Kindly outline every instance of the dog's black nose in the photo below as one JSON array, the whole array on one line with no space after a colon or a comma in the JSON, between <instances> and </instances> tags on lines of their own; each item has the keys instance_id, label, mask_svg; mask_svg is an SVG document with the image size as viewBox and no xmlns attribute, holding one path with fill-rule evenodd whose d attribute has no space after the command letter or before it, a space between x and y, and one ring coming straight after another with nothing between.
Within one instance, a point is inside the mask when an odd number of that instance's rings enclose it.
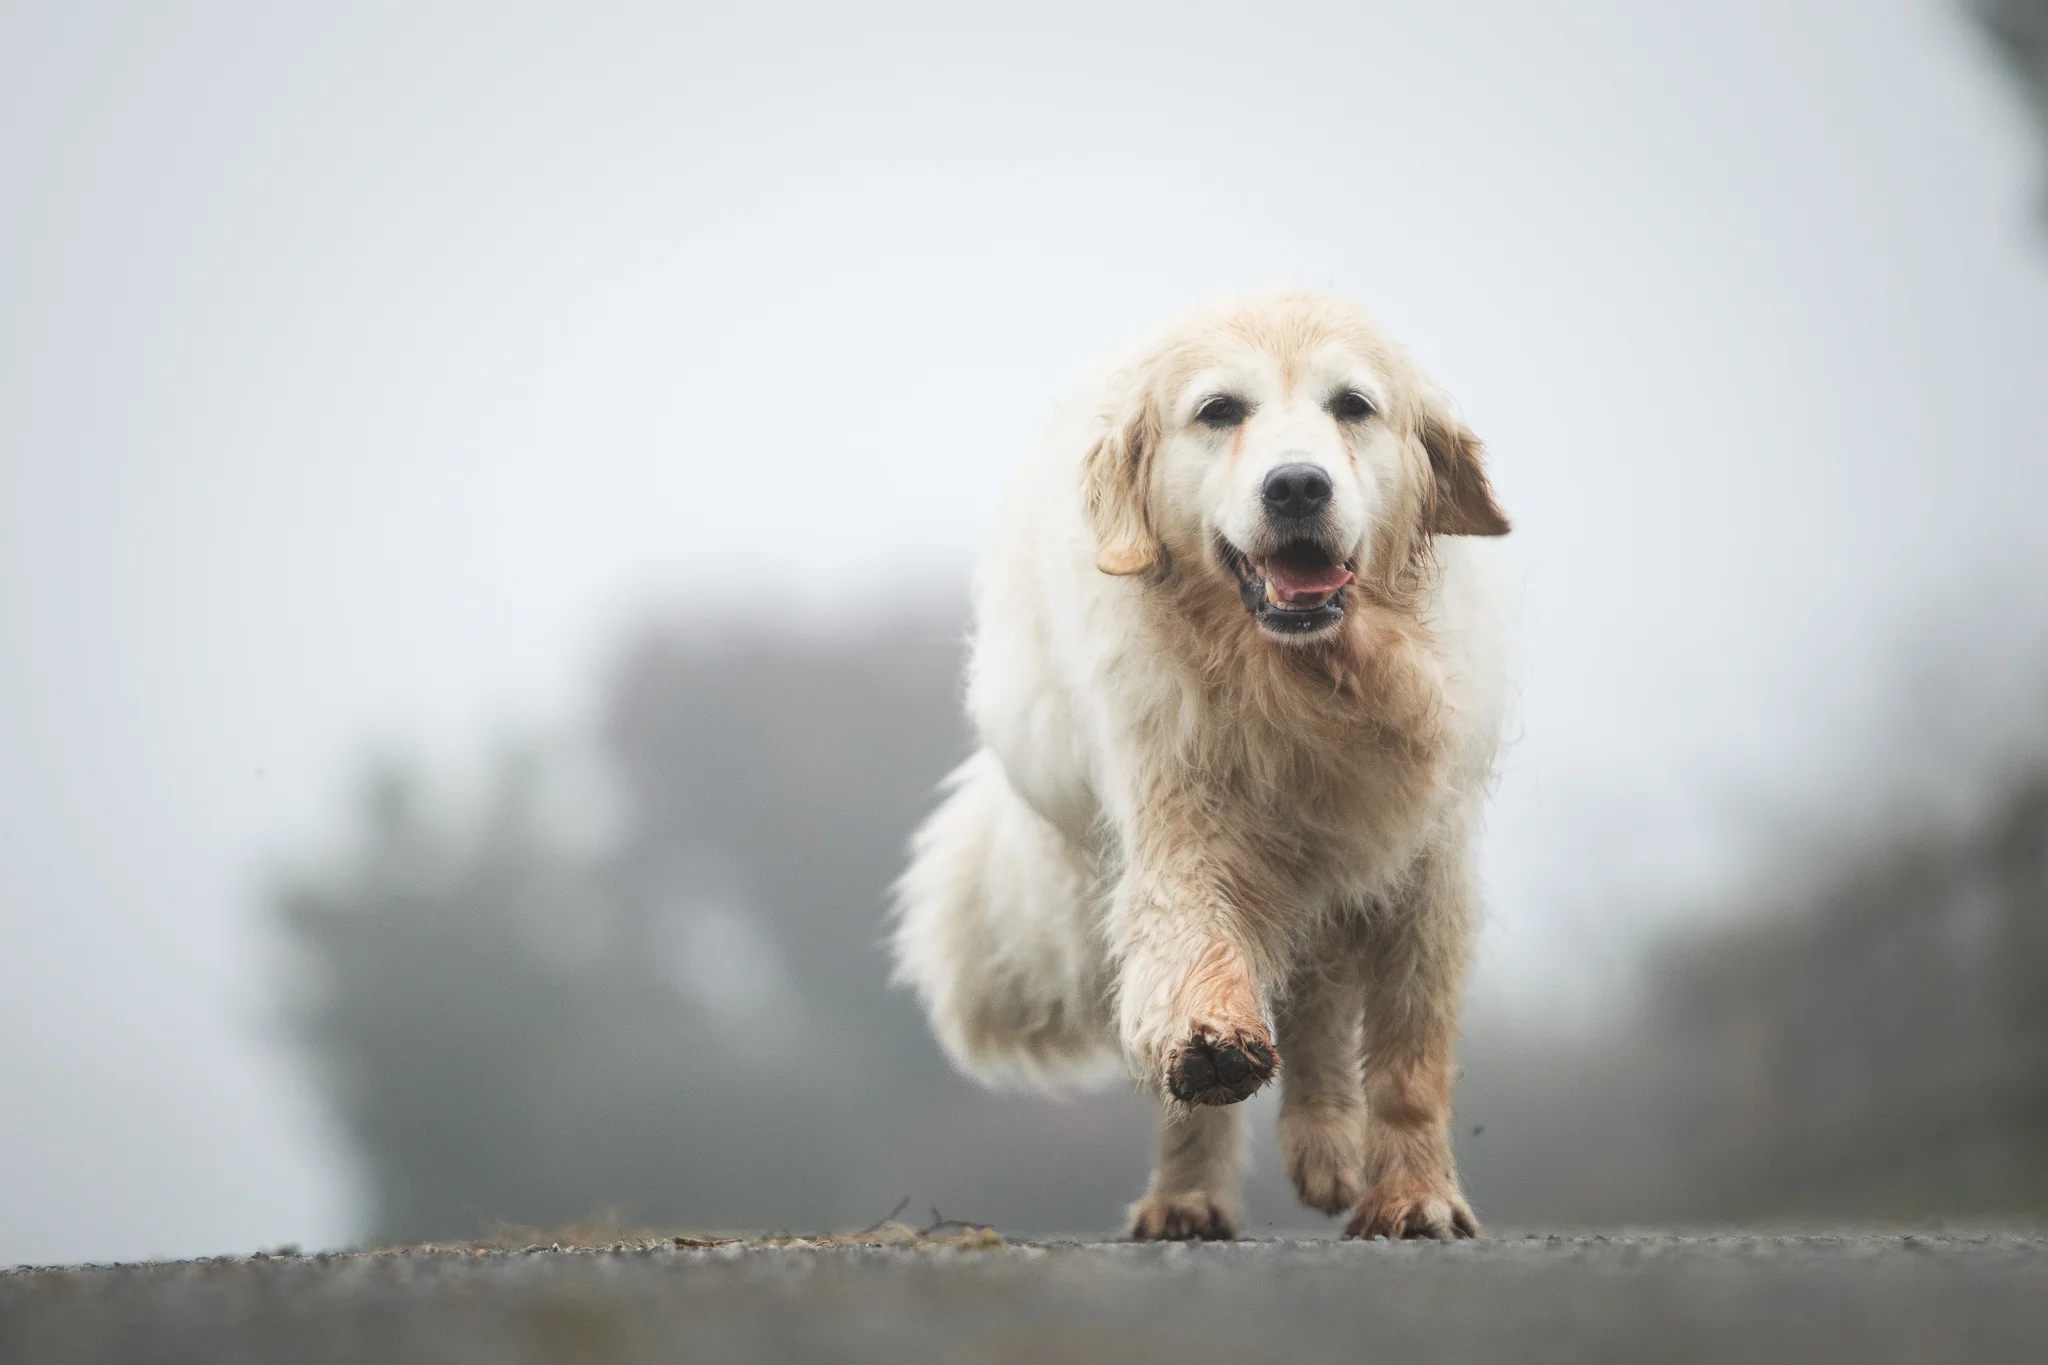
<instances>
[{"instance_id":1,"label":"dog's black nose","mask_svg":"<svg viewBox=\"0 0 2048 1365\"><path fill-rule=\"evenodd\" d=\"M1263 480L1262 496L1269 514L1278 517L1305 518L1320 512L1332 498L1333 486L1329 475L1321 466L1305 463L1292 463L1274 467Z\"/></svg>"}]
</instances>

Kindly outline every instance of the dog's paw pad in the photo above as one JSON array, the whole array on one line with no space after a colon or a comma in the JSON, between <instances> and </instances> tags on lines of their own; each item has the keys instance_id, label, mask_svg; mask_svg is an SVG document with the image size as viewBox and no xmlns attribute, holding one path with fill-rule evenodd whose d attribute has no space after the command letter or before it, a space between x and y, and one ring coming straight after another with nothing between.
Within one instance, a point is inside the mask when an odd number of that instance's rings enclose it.
<instances>
[{"instance_id":1,"label":"dog's paw pad","mask_svg":"<svg viewBox=\"0 0 2048 1365\"><path fill-rule=\"evenodd\" d=\"M1147 1196L1132 1207L1130 1237L1135 1241L1232 1240L1237 1235L1234 1220L1208 1195L1197 1193L1177 1196Z\"/></svg>"},{"instance_id":2,"label":"dog's paw pad","mask_svg":"<svg viewBox=\"0 0 2048 1365\"><path fill-rule=\"evenodd\" d=\"M1469 1207L1455 1193L1449 1196L1422 1194L1405 1196L1368 1195L1346 1229L1345 1237L1366 1238L1385 1237L1391 1240L1448 1240L1478 1237L1479 1227Z\"/></svg>"},{"instance_id":3,"label":"dog's paw pad","mask_svg":"<svg viewBox=\"0 0 2048 1365\"><path fill-rule=\"evenodd\" d=\"M1278 1063L1271 1043L1241 1030L1227 1038L1200 1033L1183 1044L1170 1058L1167 1070L1167 1087L1174 1099L1190 1105L1228 1105L1247 1099L1271 1079Z\"/></svg>"}]
</instances>

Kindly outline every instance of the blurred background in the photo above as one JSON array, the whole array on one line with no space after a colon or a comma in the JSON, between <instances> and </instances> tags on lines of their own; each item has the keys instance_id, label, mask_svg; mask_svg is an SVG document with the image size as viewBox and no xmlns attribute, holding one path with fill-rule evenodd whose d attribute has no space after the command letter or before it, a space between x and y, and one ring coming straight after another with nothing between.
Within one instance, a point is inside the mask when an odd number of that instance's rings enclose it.
<instances>
[{"instance_id":1,"label":"blurred background","mask_svg":"<svg viewBox=\"0 0 2048 1365\"><path fill-rule=\"evenodd\" d=\"M1201 295L1292 282L1370 302L1491 443L1518 581L1519 710L1484 857L1491 908L1470 1000L1457 1142L1477 1208L1496 1225L2048 1217L2048 3L1950 0L1209 5L493 5L407 4L11 4L0 22L0 1262L126 1258L471 1236L497 1223L825 1229L938 1211L1020 1232L1110 1232L1148 1169L1149 1110L1126 1092L1062 1101L982 1093L948 1073L880 951L884 891L937 778L966 751L957 685L970 564L1009 467L1088 358ZM1323 1227L1283 1190L1263 1096L1250 1230Z\"/></svg>"}]
</instances>

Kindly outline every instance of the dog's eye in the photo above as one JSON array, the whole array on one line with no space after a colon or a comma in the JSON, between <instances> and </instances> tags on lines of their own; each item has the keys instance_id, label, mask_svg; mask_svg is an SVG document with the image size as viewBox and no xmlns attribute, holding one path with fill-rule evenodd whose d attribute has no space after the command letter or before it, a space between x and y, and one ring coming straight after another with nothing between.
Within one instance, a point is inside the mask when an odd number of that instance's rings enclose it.
<instances>
[{"instance_id":1,"label":"dog's eye","mask_svg":"<svg viewBox=\"0 0 2048 1365\"><path fill-rule=\"evenodd\" d=\"M1195 413L1196 420L1213 427L1230 427L1241 423L1246 415L1246 405L1239 399L1226 395L1215 395L1203 401Z\"/></svg>"},{"instance_id":2,"label":"dog's eye","mask_svg":"<svg viewBox=\"0 0 2048 1365\"><path fill-rule=\"evenodd\" d=\"M1338 394L1331 400L1330 410L1337 419L1344 421L1361 421L1371 416L1374 411L1371 401L1355 390L1348 390Z\"/></svg>"}]
</instances>

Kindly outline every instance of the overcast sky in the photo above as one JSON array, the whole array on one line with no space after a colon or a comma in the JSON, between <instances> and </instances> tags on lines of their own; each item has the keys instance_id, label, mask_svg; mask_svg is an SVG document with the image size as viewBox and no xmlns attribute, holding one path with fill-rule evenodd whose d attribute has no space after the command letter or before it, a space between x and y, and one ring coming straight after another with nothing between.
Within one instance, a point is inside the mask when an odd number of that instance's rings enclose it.
<instances>
[{"instance_id":1,"label":"overcast sky","mask_svg":"<svg viewBox=\"0 0 2048 1365\"><path fill-rule=\"evenodd\" d=\"M1882 735L1889 671L1932 605L2038 566L2048 424L2048 277L2020 108L1957 13L1933 0L1235 5L970 7L405 4L5 5L0 30L0 1262L217 1252L354 1235L352 1174L271 1022L260 906L266 867L332 833L365 746L395 740L459 761L507 733L578 730L608 642L650 607L790 595L814 623L961 583L1010 462L1087 357L1208 292L1289 281L1365 300L1410 344L1491 444L1521 577L1524 707L1487 859L1496 905L1480 995L1524 1000L1624 942L1621 920L1666 912L1733 874L1744 819L1817 803Z\"/></svg>"}]
</instances>

